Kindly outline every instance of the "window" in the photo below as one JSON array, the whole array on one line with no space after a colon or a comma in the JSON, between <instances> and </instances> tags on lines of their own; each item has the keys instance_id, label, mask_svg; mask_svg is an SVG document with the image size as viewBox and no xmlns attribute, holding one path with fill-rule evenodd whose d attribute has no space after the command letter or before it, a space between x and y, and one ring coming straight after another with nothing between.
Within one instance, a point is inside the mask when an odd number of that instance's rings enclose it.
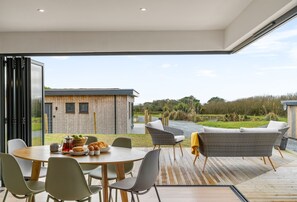
<instances>
[{"instance_id":1,"label":"window","mask_svg":"<svg viewBox=\"0 0 297 202\"><path fill-rule=\"evenodd\" d=\"M87 113L85 114L89 113L88 108L88 103L79 103L79 113Z\"/></svg>"},{"instance_id":2,"label":"window","mask_svg":"<svg viewBox=\"0 0 297 202\"><path fill-rule=\"evenodd\" d=\"M75 113L75 103L66 103L66 113Z\"/></svg>"}]
</instances>

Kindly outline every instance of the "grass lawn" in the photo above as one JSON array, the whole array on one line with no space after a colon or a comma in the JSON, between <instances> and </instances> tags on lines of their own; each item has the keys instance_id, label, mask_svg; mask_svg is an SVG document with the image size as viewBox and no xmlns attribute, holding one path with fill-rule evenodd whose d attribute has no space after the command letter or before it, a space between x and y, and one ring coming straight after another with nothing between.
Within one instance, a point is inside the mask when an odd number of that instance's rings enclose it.
<instances>
[{"instance_id":1,"label":"grass lawn","mask_svg":"<svg viewBox=\"0 0 297 202\"><path fill-rule=\"evenodd\" d=\"M148 134L122 134L124 135L116 134L118 135L112 134L87 134L89 135L96 136L98 139L98 141L103 141L109 144L112 144L113 140L117 138L118 137L126 137L131 138L133 147L153 147L153 146L150 135ZM57 143L61 143L61 142L66 135L67 137L67 134L45 134L45 144L48 145L55 142ZM182 145L185 147L190 147L190 138L187 138L183 141Z\"/></svg>"}]
</instances>

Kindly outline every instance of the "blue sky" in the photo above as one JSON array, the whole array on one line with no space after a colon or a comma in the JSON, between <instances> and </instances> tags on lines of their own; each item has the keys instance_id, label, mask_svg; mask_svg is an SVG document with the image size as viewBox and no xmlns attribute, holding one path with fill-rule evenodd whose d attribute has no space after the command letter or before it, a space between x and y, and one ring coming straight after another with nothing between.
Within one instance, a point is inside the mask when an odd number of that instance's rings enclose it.
<instances>
[{"instance_id":1,"label":"blue sky","mask_svg":"<svg viewBox=\"0 0 297 202\"><path fill-rule=\"evenodd\" d=\"M265 95L284 95L297 92L296 88L297 68L297 20L294 19L237 53L230 55L174 55L146 56L83 56L61 57L34 57L33 59L37 60L45 64L45 86L53 88L111 88L134 89L140 93L140 96L135 99L135 104L161 99L179 99L183 97L193 95L203 103L207 102L211 98L217 96L229 101L247 97Z\"/></svg>"}]
</instances>

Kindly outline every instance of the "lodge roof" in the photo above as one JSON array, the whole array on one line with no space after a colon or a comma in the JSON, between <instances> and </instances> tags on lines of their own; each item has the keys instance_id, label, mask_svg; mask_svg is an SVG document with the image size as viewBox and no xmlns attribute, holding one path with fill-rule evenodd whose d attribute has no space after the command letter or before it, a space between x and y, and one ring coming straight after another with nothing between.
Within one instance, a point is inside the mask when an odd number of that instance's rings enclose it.
<instances>
[{"instance_id":1,"label":"lodge roof","mask_svg":"<svg viewBox=\"0 0 297 202\"><path fill-rule=\"evenodd\" d=\"M135 90L133 89L129 89L109 88L64 88L62 89L45 89L45 96L67 96L86 95L125 95L135 97L136 97L140 94Z\"/></svg>"}]
</instances>

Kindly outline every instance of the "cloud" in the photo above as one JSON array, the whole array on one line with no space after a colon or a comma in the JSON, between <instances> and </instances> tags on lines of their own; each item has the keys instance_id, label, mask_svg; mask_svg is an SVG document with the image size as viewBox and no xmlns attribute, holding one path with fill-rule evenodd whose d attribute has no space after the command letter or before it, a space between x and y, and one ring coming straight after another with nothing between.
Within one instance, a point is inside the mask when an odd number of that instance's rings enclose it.
<instances>
[{"instance_id":1,"label":"cloud","mask_svg":"<svg viewBox=\"0 0 297 202\"><path fill-rule=\"evenodd\" d=\"M286 70L297 69L297 64L296 66L292 65L288 65L284 66L277 66L265 67L259 68L263 71L267 71L278 70Z\"/></svg>"},{"instance_id":2,"label":"cloud","mask_svg":"<svg viewBox=\"0 0 297 202\"><path fill-rule=\"evenodd\" d=\"M51 58L55 59L60 60L66 60L70 58L69 56L54 56Z\"/></svg>"},{"instance_id":3,"label":"cloud","mask_svg":"<svg viewBox=\"0 0 297 202\"><path fill-rule=\"evenodd\" d=\"M276 72L282 72L290 70L297 70L297 64L296 66L292 65L287 65L283 66L277 66L263 67L259 68L257 72L256 70L256 75L267 75L267 73Z\"/></svg>"},{"instance_id":4,"label":"cloud","mask_svg":"<svg viewBox=\"0 0 297 202\"><path fill-rule=\"evenodd\" d=\"M160 66L163 68L167 68L176 67L179 65L175 64L173 64L165 63Z\"/></svg>"},{"instance_id":5,"label":"cloud","mask_svg":"<svg viewBox=\"0 0 297 202\"><path fill-rule=\"evenodd\" d=\"M205 69L206 70L200 70L197 72L197 76L201 77L205 77L212 78L217 77L217 75L213 70L209 70Z\"/></svg>"}]
</instances>

